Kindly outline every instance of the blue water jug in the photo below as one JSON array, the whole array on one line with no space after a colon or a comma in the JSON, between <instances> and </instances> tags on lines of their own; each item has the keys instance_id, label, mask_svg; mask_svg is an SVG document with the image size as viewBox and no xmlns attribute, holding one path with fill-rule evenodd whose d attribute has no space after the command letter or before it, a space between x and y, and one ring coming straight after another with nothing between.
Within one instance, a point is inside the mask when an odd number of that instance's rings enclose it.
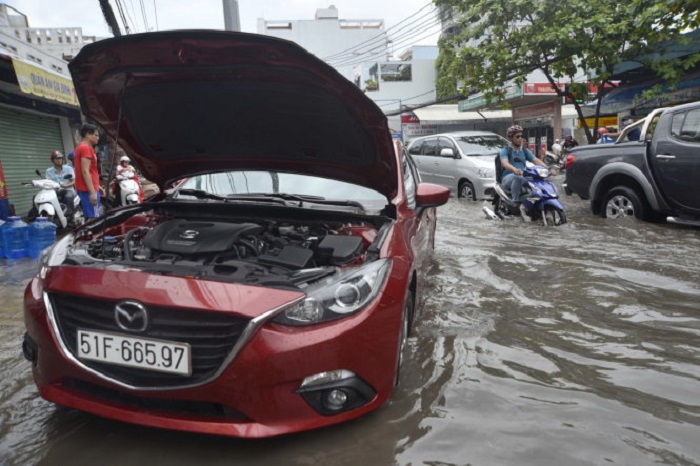
<instances>
[{"instance_id":1,"label":"blue water jug","mask_svg":"<svg viewBox=\"0 0 700 466\"><path fill-rule=\"evenodd\" d=\"M21 220L20 216L13 216L8 218L7 222L3 224L0 233L3 239L5 257L8 259L16 259L28 256L27 255L28 229L27 224Z\"/></svg>"},{"instance_id":2,"label":"blue water jug","mask_svg":"<svg viewBox=\"0 0 700 466\"><path fill-rule=\"evenodd\" d=\"M39 257L41 251L53 244L56 238L56 226L53 222L49 222L46 217L38 217L28 228L28 236L29 240L27 250L28 256L35 259Z\"/></svg>"}]
</instances>

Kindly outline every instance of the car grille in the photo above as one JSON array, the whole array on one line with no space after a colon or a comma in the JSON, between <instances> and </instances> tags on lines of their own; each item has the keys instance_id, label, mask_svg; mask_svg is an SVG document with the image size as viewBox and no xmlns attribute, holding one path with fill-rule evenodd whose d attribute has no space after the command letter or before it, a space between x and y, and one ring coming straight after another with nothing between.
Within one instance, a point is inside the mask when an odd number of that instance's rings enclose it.
<instances>
[{"instance_id":1,"label":"car grille","mask_svg":"<svg viewBox=\"0 0 700 466\"><path fill-rule=\"evenodd\" d=\"M237 342L249 321L240 317L226 314L148 305L149 323L147 330L131 336L152 338L191 344L192 374L188 376L159 372L138 368L118 366L95 361L81 360L82 364L110 378L135 387L152 388L170 388L196 385L206 382L212 378L221 367ZM94 299L54 293L49 293L50 298L61 339L77 360L77 329L125 333L115 325L114 310L118 301Z\"/></svg>"},{"instance_id":2,"label":"car grille","mask_svg":"<svg viewBox=\"0 0 700 466\"><path fill-rule=\"evenodd\" d=\"M133 395L105 387L100 386L76 379L66 379L63 383L64 387L92 397L142 411L155 412L177 416L192 415L215 419L241 422L248 421L245 415L233 409L218 403L205 402L188 400L177 400L154 398Z\"/></svg>"}]
</instances>

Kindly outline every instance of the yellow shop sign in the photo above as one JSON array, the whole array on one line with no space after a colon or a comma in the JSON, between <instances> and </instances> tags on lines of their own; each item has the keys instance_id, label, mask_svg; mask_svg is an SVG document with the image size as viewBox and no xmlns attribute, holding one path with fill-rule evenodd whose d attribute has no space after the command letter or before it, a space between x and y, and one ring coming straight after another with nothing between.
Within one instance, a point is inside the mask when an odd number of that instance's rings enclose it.
<instances>
[{"instance_id":1,"label":"yellow shop sign","mask_svg":"<svg viewBox=\"0 0 700 466\"><path fill-rule=\"evenodd\" d=\"M617 127L618 125L618 120L617 116L603 116L598 118L598 127L606 127L610 126ZM586 118L585 120L589 128L592 128L595 123L595 118ZM577 119L577 127L581 129L582 125L580 119Z\"/></svg>"},{"instance_id":2,"label":"yellow shop sign","mask_svg":"<svg viewBox=\"0 0 700 466\"><path fill-rule=\"evenodd\" d=\"M67 78L45 70L13 57L13 64L17 77L21 91L27 94L31 94L71 105L78 106L79 104L72 81Z\"/></svg>"}]
</instances>

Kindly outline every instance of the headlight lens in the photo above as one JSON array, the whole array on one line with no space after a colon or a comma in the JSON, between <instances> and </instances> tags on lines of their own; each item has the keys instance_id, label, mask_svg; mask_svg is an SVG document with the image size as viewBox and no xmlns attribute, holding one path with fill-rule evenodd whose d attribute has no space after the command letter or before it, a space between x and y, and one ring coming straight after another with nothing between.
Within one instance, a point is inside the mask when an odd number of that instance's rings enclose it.
<instances>
[{"instance_id":1,"label":"headlight lens","mask_svg":"<svg viewBox=\"0 0 700 466\"><path fill-rule=\"evenodd\" d=\"M495 176L495 170L490 169L486 168L478 168L477 171L478 175L482 178L494 178Z\"/></svg>"},{"instance_id":2,"label":"headlight lens","mask_svg":"<svg viewBox=\"0 0 700 466\"><path fill-rule=\"evenodd\" d=\"M358 312L376 297L382 288L388 274L391 261L387 259L382 259L359 267L343 270L333 276L323 280L308 287L306 291L307 296L302 302L287 309L275 317L274 321L280 324L298 326L311 325L341 318Z\"/></svg>"}]
</instances>

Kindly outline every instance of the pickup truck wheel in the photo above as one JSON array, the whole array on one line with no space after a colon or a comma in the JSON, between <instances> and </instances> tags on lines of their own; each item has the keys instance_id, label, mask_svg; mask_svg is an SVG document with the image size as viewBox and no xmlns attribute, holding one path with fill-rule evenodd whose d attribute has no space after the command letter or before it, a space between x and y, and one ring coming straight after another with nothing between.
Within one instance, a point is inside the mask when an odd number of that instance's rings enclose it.
<instances>
[{"instance_id":1,"label":"pickup truck wheel","mask_svg":"<svg viewBox=\"0 0 700 466\"><path fill-rule=\"evenodd\" d=\"M626 186L618 186L608 191L604 199L602 214L603 218L610 218L614 219L628 217L634 217L643 220L647 214L647 210L645 204L635 190Z\"/></svg>"},{"instance_id":2,"label":"pickup truck wheel","mask_svg":"<svg viewBox=\"0 0 700 466\"><path fill-rule=\"evenodd\" d=\"M460 183L458 191L458 197L466 200L475 201L476 199L475 194L475 190L473 184L469 181L464 180Z\"/></svg>"}]
</instances>

